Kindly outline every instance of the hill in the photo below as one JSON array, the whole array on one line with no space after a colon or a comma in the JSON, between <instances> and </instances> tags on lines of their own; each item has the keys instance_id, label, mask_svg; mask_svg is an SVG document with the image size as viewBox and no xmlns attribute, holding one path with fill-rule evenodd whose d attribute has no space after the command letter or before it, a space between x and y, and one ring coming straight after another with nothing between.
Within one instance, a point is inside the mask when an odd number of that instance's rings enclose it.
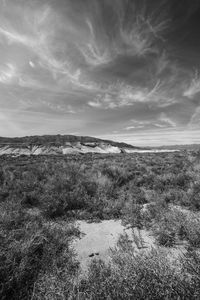
<instances>
[{"instance_id":1,"label":"hill","mask_svg":"<svg viewBox=\"0 0 200 300\"><path fill-rule=\"evenodd\" d=\"M120 143L108 140L105 140L92 137L85 136L65 135L44 135L42 136L30 136L10 138L6 137L0 137L0 155L53 155L83 153L119 153L129 153L137 149L142 149L125 143Z\"/></svg>"}]
</instances>

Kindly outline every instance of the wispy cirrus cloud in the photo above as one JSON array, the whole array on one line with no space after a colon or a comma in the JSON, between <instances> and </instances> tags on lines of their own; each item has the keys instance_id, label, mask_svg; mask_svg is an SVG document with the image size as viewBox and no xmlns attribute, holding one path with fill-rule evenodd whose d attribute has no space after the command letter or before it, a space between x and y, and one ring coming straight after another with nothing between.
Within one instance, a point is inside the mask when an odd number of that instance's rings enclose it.
<instances>
[{"instance_id":1,"label":"wispy cirrus cloud","mask_svg":"<svg viewBox=\"0 0 200 300\"><path fill-rule=\"evenodd\" d=\"M190 122L188 124L188 128L192 129L197 128L199 128L200 126L200 107L197 107L195 110L195 111L191 117Z\"/></svg>"},{"instance_id":2,"label":"wispy cirrus cloud","mask_svg":"<svg viewBox=\"0 0 200 300\"><path fill-rule=\"evenodd\" d=\"M176 127L176 122L166 115L166 113L161 113L160 117L159 117L158 121L160 121L160 125L165 125L165 124L169 127Z\"/></svg>"},{"instance_id":3,"label":"wispy cirrus cloud","mask_svg":"<svg viewBox=\"0 0 200 300\"><path fill-rule=\"evenodd\" d=\"M143 1L142 5L135 1L135 3L127 2L123 5L121 1L113 2L109 4L105 2L103 7L100 2L95 0L95 14L99 16L96 19L92 18L92 22L88 16L85 20L89 30L89 38L85 45L80 43L79 49L85 59L87 64L94 67L107 64L115 60L118 56L129 55L129 56L144 57L151 53L156 53L159 51L157 47L157 41L163 41L165 33L170 23L168 18L163 13L163 7L157 6L157 9L149 12L145 1ZM104 22L103 15L109 15L113 15L109 22ZM98 14L98 9L100 13Z\"/></svg>"},{"instance_id":4,"label":"wispy cirrus cloud","mask_svg":"<svg viewBox=\"0 0 200 300\"><path fill-rule=\"evenodd\" d=\"M148 15L145 11L145 7L140 11L136 11L134 15L135 19L130 29L125 28L121 27L120 30L120 35L122 42L126 47L126 53L132 55L143 56L152 52L157 52L158 50L156 43L156 40L163 40L163 36L165 31L168 27L168 19L160 19L152 14Z\"/></svg>"},{"instance_id":5,"label":"wispy cirrus cloud","mask_svg":"<svg viewBox=\"0 0 200 300\"><path fill-rule=\"evenodd\" d=\"M13 64L9 63L8 63L4 66L0 67L0 82L5 84L9 84L13 82L14 78L16 78L17 73L16 68Z\"/></svg>"},{"instance_id":6,"label":"wispy cirrus cloud","mask_svg":"<svg viewBox=\"0 0 200 300\"><path fill-rule=\"evenodd\" d=\"M30 9L25 6L22 11L20 17L22 32L20 32L13 26L12 22L0 22L0 36L3 36L7 41L8 45L17 44L24 46L38 58L38 63L41 67L46 68L54 74L62 74L66 75L71 76L70 67L67 59L64 61L56 57L55 53L58 49L56 44L53 43L55 33L53 27L53 23L49 24L56 18L56 13L52 11L49 5L43 5L42 8L30 12ZM47 25L52 29L49 32ZM29 15L30 20L26 17ZM18 7L16 4L16 10ZM72 74L73 79L74 74Z\"/></svg>"},{"instance_id":7,"label":"wispy cirrus cloud","mask_svg":"<svg viewBox=\"0 0 200 300\"><path fill-rule=\"evenodd\" d=\"M151 130L157 128L157 129L168 128L175 128L177 124L173 119L166 114L167 113L161 112L163 113L157 114L153 117L148 119L139 120L133 119L129 121L129 125L124 128L127 131L144 130Z\"/></svg>"},{"instance_id":8,"label":"wispy cirrus cloud","mask_svg":"<svg viewBox=\"0 0 200 300\"><path fill-rule=\"evenodd\" d=\"M16 124L20 135L25 131L32 132L32 128L50 131L48 116L57 120L61 117L62 121L58 127L54 121L54 126L60 131L66 120L67 127L73 132L78 132L76 123L80 125L79 132L85 134L99 134L110 131L124 134L137 132L141 133L166 130L175 131L179 130L181 126L189 129L198 128L200 80L198 73L191 75L195 66L198 71L198 59L200 51L200 47L196 46L188 50L187 41L196 41L195 28L191 17L199 10L198 0L192 2L188 0L184 1L184 6L177 0L156 0L152 1L142 0L84 0L61 0L57 1L45 0L22 0L16 1L8 0L0 2L0 102L1 108L12 112L9 117ZM7 122L5 118L0 120L2 128ZM44 126L42 126L42 118L39 113L45 114ZM194 53L194 57L187 57L188 53ZM187 28L191 37L186 37ZM27 115L32 117L30 125ZM180 42L184 40L184 48ZM23 115L24 122L20 121ZM26 122L30 127L24 126Z\"/></svg>"},{"instance_id":9,"label":"wispy cirrus cloud","mask_svg":"<svg viewBox=\"0 0 200 300\"><path fill-rule=\"evenodd\" d=\"M183 94L184 96L192 99L194 97L199 93L200 93L200 77L197 70L196 71L191 81L185 90Z\"/></svg>"},{"instance_id":10,"label":"wispy cirrus cloud","mask_svg":"<svg viewBox=\"0 0 200 300\"><path fill-rule=\"evenodd\" d=\"M166 106L171 104L175 102L174 98L167 94L166 90L163 88L162 83L158 80L154 86L152 87L131 86L123 83L118 83L114 85L111 85L101 93L99 93L93 101L88 102L88 105L98 108L109 109L119 108L121 107L132 106L136 103L148 103L152 104L155 103L159 106Z\"/></svg>"},{"instance_id":11,"label":"wispy cirrus cloud","mask_svg":"<svg viewBox=\"0 0 200 300\"><path fill-rule=\"evenodd\" d=\"M96 38L93 26L90 20L88 19L86 19L86 23L88 27L90 35L89 40L86 44L87 45L82 45L78 46L80 51L84 58L87 64L95 67L96 66L103 65L109 63L113 58L111 55L109 47L107 47L98 42Z\"/></svg>"},{"instance_id":12,"label":"wispy cirrus cloud","mask_svg":"<svg viewBox=\"0 0 200 300\"><path fill-rule=\"evenodd\" d=\"M3 28L0 28L0 34L4 36L7 39L8 43L14 43L21 44L28 48L36 54L41 60L41 64L45 67L51 68L49 69L56 72L66 73L65 64L64 64L55 59L55 58L52 54L48 46L48 42L47 37L45 34L41 33L34 36L29 36L20 34L16 32L12 29L7 30Z\"/></svg>"}]
</instances>

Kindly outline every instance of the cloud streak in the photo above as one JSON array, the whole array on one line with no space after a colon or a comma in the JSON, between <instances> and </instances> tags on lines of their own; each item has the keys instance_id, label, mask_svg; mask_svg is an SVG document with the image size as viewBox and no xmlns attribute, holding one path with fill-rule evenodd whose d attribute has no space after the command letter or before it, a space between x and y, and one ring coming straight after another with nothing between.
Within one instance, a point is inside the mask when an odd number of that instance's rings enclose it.
<instances>
[{"instance_id":1,"label":"cloud streak","mask_svg":"<svg viewBox=\"0 0 200 300\"><path fill-rule=\"evenodd\" d=\"M136 103L148 103L155 104L155 103L159 106L163 107L171 104L175 102L175 99L170 97L162 87L163 84L158 80L155 85L151 88L144 87L138 86L133 86L127 85L123 83L118 83L114 85L111 85L101 93L98 94L96 98L92 101L88 102L89 105L93 107L107 109L112 109L129 106L133 106Z\"/></svg>"},{"instance_id":2,"label":"cloud streak","mask_svg":"<svg viewBox=\"0 0 200 300\"><path fill-rule=\"evenodd\" d=\"M200 94L200 78L198 72L199 71L196 71L191 81L191 82L184 92L183 94L184 96L189 98L191 99L197 95L199 92Z\"/></svg>"},{"instance_id":3,"label":"cloud streak","mask_svg":"<svg viewBox=\"0 0 200 300\"><path fill-rule=\"evenodd\" d=\"M16 76L16 69L13 64L7 63L6 66L1 68L0 71L0 81L1 83L10 84Z\"/></svg>"},{"instance_id":4,"label":"cloud streak","mask_svg":"<svg viewBox=\"0 0 200 300\"><path fill-rule=\"evenodd\" d=\"M98 135L116 131L121 135L151 132L159 132L166 130L177 132L182 128L186 130L197 130L199 126L199 102L200 84L198 62L200 58L200 45L196 44L200 1L196 0L192 3L188 0L184 0L184 5L180 5L180 0L156 0L152 1L142 0L74 0L61 0L57 1L49 0L17 0L0 1L0 103L2 108L12 112L8 119L2 117L0 121L2 126L8 126L4 134L12 133L12 126L7 124L12 120L20 134L34 133L30 126L25 125L28 121L27 115L33 113L32 120L33 128L38 131L38 119L43 131L51 133L46 120L43 125L39 113L43 113L50 118L62 119L63 130L54 122L56 133L67 129L87 135ZM19 121L20 111L24 118L24 122Z\"/></svg>"}]
</instances>

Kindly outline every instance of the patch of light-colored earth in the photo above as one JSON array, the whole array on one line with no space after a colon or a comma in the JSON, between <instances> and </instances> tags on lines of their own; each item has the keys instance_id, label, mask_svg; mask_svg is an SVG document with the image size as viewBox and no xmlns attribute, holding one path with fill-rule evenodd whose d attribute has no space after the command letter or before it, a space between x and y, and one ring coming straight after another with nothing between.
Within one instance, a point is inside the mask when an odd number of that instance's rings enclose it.
<instances>
[{"instance_id":1,"label":"patch of light-colored earth","mask_svg":"<svg viewBox=\"0 0 200 300\"><path fill-rule=\"evenodd\" d=\"M74 250L77 255L77 259L80 263L80 266L83 272L87 272L88 266L91 263L92 259L101 259L107 262L110 260L111 248L115 248L119 239L120 235L126 234L128 236L128 240L132 245L135 251L148 251L154 248L160 249L165 252L168 257L171 261L179 259L179 256L184 254L185 250L185 243L178 244L171 248L166 247L157 245L155 238L149 230L139 230L136 228L132 229L123 225L121 220L105 220L100 222L94 222L90 223L86 221L77 221L70 223L63 221L59 222L49 221L45 223L46 226L55 227L59 228L65 231L71 228L73 233L74 224L78 227L77 236L79 231L81 232L80 237L71 237L70 245ZM36 216L40 215L40 211L37 209L30 209L26 212L33 216Z\"/></svg>"},{"instance_id":2,"label":"patch of light-colored earth","mask_svg":"<svg viewBox=\"0 0 200 300\"><path fill-rule=\"evenodd\" d=\"M146 249L150 248L155 245L155 241L153 236L148 231L144 230L140 230L134 229L135 233L134 235L131 228L127 228L122 224L121 220L105 220L99 223L89 223L85 221L77 221L77 225L78 225L81 232L81 237L73 240L72 246L77 254L77 258L83 271L86 271L89 264L93 258L102 259L105 261L109 261L110 248L114 248L117 244L119 237L123 234L127 234L130 242L138 249L135 242L135 236L136 238L140 235L143 242L142 248Z\"/></svg>"},{"instance_id":3,"label":"patch of light-colored earth","mask_svg":"<svg viewBox=\"0 0 200 300\"><path fill-rule=\"evenodd\" d=\"M28 147L20 147L4 146L0 146L0 155L12 155L16 156L23 155L34 155L63 154L86 153L117 154L121 153L121 149L119 147L108 145L97 145L94 147L79 145L70 146L66 145L68 146L62 146L58 147L54 146L33 146L32 148ZM123 151L127 153L154 153L175 152L180 150L175 150L153 149L145 150L133 149L123 148Z\"/></svg>"},{"instance_id":4,"label":"patch of light-colored earth","mask_svg":"<svg viewBox=\"0 0 200 300\"><path fill-rule=\"evenodd\" d=\"M152 149L146 150L141 150L135 149L137 150L131 149L125 149L125 152L130 153L168 153L173 152L171 153L175 152L179 152L181 150L162 149L154 149L150 150Z\"/></svg>"}]
</instances>

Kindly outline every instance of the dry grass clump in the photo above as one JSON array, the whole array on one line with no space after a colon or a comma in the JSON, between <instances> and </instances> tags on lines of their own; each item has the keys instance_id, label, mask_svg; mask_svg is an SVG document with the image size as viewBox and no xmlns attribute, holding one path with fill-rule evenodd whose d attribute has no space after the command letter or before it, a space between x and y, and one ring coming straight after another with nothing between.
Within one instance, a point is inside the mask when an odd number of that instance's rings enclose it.
<instances>
[{"instance_id":1,"label":"dry grass clump","mask_svg":"<svg viewBox=\"0 0 200 300\"><path fill-rule=\"evenodd\" d=\"M72 235L77 233L75 229L73 233L71 228L62 230L57 227L49 226L47 222L40 216L32 216L22 209L19 203L11 202L1 204L0 211L0 268L0 299L5 300L28 299L32 299L33 292L38 279L45 274L50 274L55 271L60 272L64 266L68 266L65 271L68 275L68 280L76 272L77 264L74 259L74 255L68 246Z\"/></svg>"},{"instance_id":2,"label":"dry grass clump","mask_svg":"<svg viewBox=\"0 0 200 300\"><path fill-rule=\"evenodd\" d=\"M188 242L191 247L198 248L200 247L200 218L199 213L194 213L190 211L183 211L179 208L172 207L162 211L162 213L158 213L152 226L152 229L156 237L158 244L161 245L170 247L174 246L178 242L184 240Z\"/></svg>"},{"instance_id":3,"label":"dry grass clump","mask_svg":"<svg viewBox=\"0 0 200 300\"><path fill-rule=\"evenodd\" d=\"M165 299L197 299L200 295L199 285L200 281L199 271L195 273L194 265L196 269L196 263L195 259L199 259L196 256L185 258L173 262L166 254L166 250L153 249L149 252L136 252L127 239L124 237L119 241L117 249L113 250L111 263L106 265L103 261L92 261L87 278L81 281L76 290L76 295L80 299Z\"/></svg>"}]
</instances>

